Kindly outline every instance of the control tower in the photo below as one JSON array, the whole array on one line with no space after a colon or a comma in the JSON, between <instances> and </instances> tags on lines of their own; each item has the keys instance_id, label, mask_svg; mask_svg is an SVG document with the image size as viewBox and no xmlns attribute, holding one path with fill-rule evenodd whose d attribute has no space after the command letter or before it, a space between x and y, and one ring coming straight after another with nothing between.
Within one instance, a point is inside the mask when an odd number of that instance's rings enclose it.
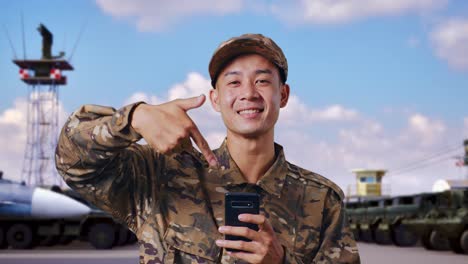
<instances>
[{"instance_id":1,"label":"control tower","mask_svg":"<svg viewBox=\"0 0 468 264\"><path fill-rule=\"evenodd\" d=\"M62 75L63 71L69 71L74 70L72 66L67 60L63 59L65 52L60 52L58 56L52 56L53 34L41 23L37 29L42 37L42 58L31 60L12 60L19 68L20 79L28 86L27 139L21 176L23 181L30 185L61 185L62 181L59 177L55 168L54 155L58 134L58 102L59 86L66 85L67 81L66 76Z\"/></svg>"}]
</instances>

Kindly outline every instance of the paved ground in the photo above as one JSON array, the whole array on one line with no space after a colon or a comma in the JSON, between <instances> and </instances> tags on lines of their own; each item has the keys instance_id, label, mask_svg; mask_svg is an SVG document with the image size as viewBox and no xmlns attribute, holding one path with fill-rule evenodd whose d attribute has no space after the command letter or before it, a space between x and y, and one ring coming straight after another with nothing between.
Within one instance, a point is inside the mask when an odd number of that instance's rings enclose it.
<instances>
[{"instance_id":1,"label":"paved ground","mask_svg":"<svg viewBox=\"0 0 468 264\"><path fill-rule=\"evenodd\" d=\"M95 250L85 243L81 242L76 242L66 247L55 247L49 248L43 247L32 250L0 250L0 263L4 264L72 264L134 264L138 263L138 251L135 245L121 247L111 250ZM415 264L468 264L468 255L461 255L446 251L439 252L435 251L428 251L420 247L406 248L400 248L392 246L379 246L374 244L360 243L358 245L361 255L362 263L397 264L404 264L408 263Z\"/></svg>"},{"instance_id":2,"label":"paved ground","mask_svg":"<svg viewBox=\"0 0 468 264\"><path fill-rule=\"evenodd\" d=\"M451 251L428 251L421 247L401 248L393 246L382 246L374 244L362 243L358 243L362 263L395 264L444 264L468 264L468 255L464 255L456 254Z\"/></svg>"},{"instance_id":3,"label":"paved ground","mask_svg":"<svg viewBox=\"0 0 468 264\"><path fill-rule=\"evenodd\" d=\"M88 244L84 242L74 242L68 246L40 247L33 250L14 250L10 249L6 250L0 250L0 263L3 264L128 264L134 264L138 263L138 247L135 245L129 245L109 250L97 250L93 248Z\"/></svg>"}]
</instances>

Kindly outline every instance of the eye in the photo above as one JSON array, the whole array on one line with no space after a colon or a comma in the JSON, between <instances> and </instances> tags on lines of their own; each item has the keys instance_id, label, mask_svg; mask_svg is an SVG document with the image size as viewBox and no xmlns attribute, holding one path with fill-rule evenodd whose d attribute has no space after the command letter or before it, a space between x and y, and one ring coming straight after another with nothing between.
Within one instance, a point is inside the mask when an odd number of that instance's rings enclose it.
<instances>
[{"instance_id":1,"label":"eye","mask_svg":"<svg viewBox=\"0 0 468 264\"><path fill-rule=\"evenodd\" d=\"M233 80L235 81L228 82L228 85L237 85L241 83L237 80Z\"/></svg>"},{"instance_id":2,"label":"eye","mask_svg":"<svg viewBox=\"0 0 468 264\"><path fill-rule=\"evenodd\" d=\"M271 82L269 80L265 79L258 79L260 80L256 80L256 84L268 84Z\"/></svg>"}]
</instances>

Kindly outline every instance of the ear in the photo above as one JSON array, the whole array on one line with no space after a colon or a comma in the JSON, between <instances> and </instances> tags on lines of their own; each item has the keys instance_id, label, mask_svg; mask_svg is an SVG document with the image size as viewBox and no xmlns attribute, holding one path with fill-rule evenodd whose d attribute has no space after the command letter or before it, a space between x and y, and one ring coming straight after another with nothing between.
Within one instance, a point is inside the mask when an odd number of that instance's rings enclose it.
<instances>
[{"instance_id":1,"label":"ear","mask_svg":"<svg viewBox=\"0 0 468 264\"><path fill-rule=\"evenodd\" d=\"M219 90L217 89L211 89L210 92L209 97L210 95L210 101L212 106L215 111L220 112L220 107L218 97Z\"/></svg>"},{"instance_id":2,"label":"ear","mask_svg":"<svg viewBox=\"0 0 468 264\"><path fill-rule=\"evenodd\" d=\"M283 108L286 106L289 98L290 92L290 88L288 84L283 84L281 88L281 98L280 107Z\"/></svg>"}]
</instances>

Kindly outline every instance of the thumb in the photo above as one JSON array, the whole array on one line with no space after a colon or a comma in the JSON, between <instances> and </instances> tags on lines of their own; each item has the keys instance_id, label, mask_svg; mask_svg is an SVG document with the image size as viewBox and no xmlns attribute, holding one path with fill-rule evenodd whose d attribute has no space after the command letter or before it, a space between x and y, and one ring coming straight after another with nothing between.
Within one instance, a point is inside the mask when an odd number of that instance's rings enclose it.
<instances>
[{"instance_id":1,"label":"thumb","mask_svg":"<svg viewBox=\"0 0 468 264\"><path fill-rule=\"evenodd\" d=\"M183 110L187 111L192 109L197 108L203 105L206 99L205 95L202 94L202 95L194 97L183 99L179 99L175 100L176 105L177 105L183 109Z\"/></svg>"}]
</instances>

